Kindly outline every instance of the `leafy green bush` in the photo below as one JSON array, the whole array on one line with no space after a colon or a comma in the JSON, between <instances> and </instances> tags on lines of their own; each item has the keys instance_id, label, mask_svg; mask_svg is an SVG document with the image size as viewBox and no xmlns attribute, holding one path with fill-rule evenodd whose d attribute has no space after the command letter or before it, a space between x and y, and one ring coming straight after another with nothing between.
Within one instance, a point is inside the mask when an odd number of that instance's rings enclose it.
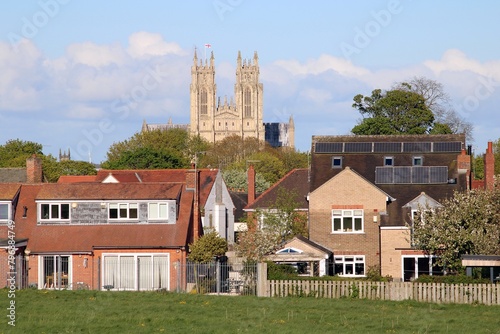
<instances>
[{"instance_id":1,"label":"leafy green bush","mask_svg":"<svg viewBox=\"0 0 500 334\"><path fill-rule=\"evenodd\" d=\"M297 271L293 266L284 264L275 264L274 262L268 261L270 262L267 262L268 275L268 279L271 280L283 280L298 279L302 279L303 278L298 276Z\"/></svg>"},{"instance_id":2,"label":"leafy green bush","mask_svg":"<svg viewBox=\"0 0 500 334\"><path fill-rule=\"evenodd\" d=\"M393 281L393 277L389 275L383 276L380 273L380 266L376 265L373 266L370 266L367 271L366 278L367 281L387 282L389 282Z\"/></svg>"}]
</instances>

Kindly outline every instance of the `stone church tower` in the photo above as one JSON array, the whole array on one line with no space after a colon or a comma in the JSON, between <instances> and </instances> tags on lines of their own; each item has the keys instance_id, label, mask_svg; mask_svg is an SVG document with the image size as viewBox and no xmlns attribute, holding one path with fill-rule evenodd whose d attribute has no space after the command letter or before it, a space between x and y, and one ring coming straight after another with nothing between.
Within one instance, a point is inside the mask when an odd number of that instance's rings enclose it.
<instances>
[{"instance_id":1,"label":"stone church tower","mask_svg":"<svg viewBox=\"0 0 500 334\"><path fill-rule=\"evenodd\" d=\"M228 101L226 97L222 102L217 96L215 77L214 55L212 51L209 61L198 60L197 54L195 50L191 71L190 100L190 132L195 135L199 135L210 142L215 142L235 134L243 138L254 137L264 142L265 137L263 119L263 85L259 81L259 69L257 52L254 53L253 60L242 60L240 51L238 52L236 73L235 96Z\"/></svg>"}]
</instances>

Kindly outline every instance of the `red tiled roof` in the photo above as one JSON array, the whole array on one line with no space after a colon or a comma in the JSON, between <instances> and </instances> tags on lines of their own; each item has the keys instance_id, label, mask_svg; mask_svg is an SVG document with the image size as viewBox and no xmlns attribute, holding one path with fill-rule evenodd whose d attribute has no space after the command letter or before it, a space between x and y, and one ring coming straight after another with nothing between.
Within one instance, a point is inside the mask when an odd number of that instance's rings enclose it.
<instances>
[{"instance_id":1,"label":"red tiled roof","mask_svg":"<svg viewBox=\"0 0 500 334\"><path fill-rule=\"evenodd\" d=\"M116 224L94 225L37 225L37 206L36 199L40 198L40 194L58 186L64 189L74 187L87 189L87 184L37 184L35 185L22 185L20 192L16 213L14 218L16 239L28 239L28 247L34 253L59 252L91 252L95 247L106 248L174 248L186 246L191 240L190 223L192 219L193 199L194 191L183 191L181 185L163 185L179 191L180 201L178 216L176 224ZM101 189L102 186L117 189L124 186L129 187L133 185L107 184L93 184ZM0 226L0 237L6 236L7 226ZM139 185L135 184L132 186L150 189L149 185ZM25 211L26 206L26 217L22 217Z\"/></svg>"},{"instance_id":2,"label":"red tiled roof","mask_svg":"<svg viewBox=\"0 0 500 334\"><path fill-rule=\"evenodd\" d=\"M81 175L77 176L73 175L61 175L58 180L58 183L72 183L91 182L95 182L96 178L96 175Z\"/></svg>"},{"instance_id":3,"label":"red tiled roof","mask_svg":"<svg viewBox=\"0 0 500 334\"><path fill-rule=\"evenodd\" d=\"M0 200L12 200L18 192L21 186L21 184L17 183L3 183L5 184L0 184Z\"/></svg>"},{"instance_id":4,"label":"red tiled roof","mask_svg":"<svg viewBox=\"0 0 500 334\"><path fill-rule=\"evenodd\" d=\"M37 200L95 200L108 199L119 200L134 199L138 200L143 199L177 199L182 188L182 184L170 183L103 183L54 183L44 185L36 197Z\"/></svg>"},{"instance_id":5,"label":"red tiled roof","mask_svg":"<svg viewBox=\"0 0 500 334\"><path fill-rule=\"evenodd\" d=\"M298 204L298 209L308 209L308 203L306 198L309 191L309 186L308 169L294 169L277 182L258 197L256 199L252 204L245 207L245 210L253 210L259 208L268 208L273 206L278 196L278 191L281 189L286 189L290 193L295 193L295 200Z\"/></svg>"},{"instance_id":6,"label":"red tiled roof","mask_svg":"<svg viewBox=\"0 0 500 334\"><path fill-rule=\"evenodd\" d=\"M172 182L185 184L186 180L186 173L191 169L159 169L157 170L99 170L96 176L96 182L101 182L111 175L121 183L153 182L162 183L170 183ZM200 203L204 205L209 195L219 170L217 169L199 169L200 199Z\"/></svg>"}]
</instances>

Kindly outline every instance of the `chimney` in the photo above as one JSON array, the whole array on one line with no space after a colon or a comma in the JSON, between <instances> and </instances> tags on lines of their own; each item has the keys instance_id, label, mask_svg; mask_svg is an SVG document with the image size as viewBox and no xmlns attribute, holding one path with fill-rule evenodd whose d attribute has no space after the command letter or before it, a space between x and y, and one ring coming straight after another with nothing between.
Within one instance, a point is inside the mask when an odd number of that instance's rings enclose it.
<instances>
[{"instance_id":1,"label":"chimney","mask_svg":"<svg viewBox=\"0 0 500 334\"><path fill-rule=\"evenodd\" d=\"M484 156L484 180L485 190L489 190L493 189L494 185L494 162L495 162L493 150L493 146L492 141L488 142L488 146L486 152Z\"/></svg>"},{"instance_id":2,"label":"chimney","mask_svg":"<svg viewBox=\"0 0 500 334\"><path fill-rule=\"evenodd\" d=\"M461 173L465 173L468 171L470 171L471 163L470 155L467 154L465 149L462 149L461 153L457 158L458 168L458 172Z\"/></svg>"},{"instance_id":3,"label":"chimney","mask_svg":"<svg viewBox=\"0 0 500 334\"><path fill-rule=\"evenodd\" d=\"M195 175L196 169L193 163L192 168L193 169L188 169L186 172L186 189L189 190L195 190Z\"/></svg>"},{"instance_id":4,"label":"chimney","mask_svg":"<svg viewBox=\"0 0 500 334\"><path fill-rule=\"evenodd\" d=\"M193 205L193 241L199 240L198 239L202 230L201 225L201 220L199 200L199 169L198 171L193 163L192 167L195 169L190 169L186 171L186 190L194 192Z\"/></svg>"},{"instance_id":5,"label":"chimney","mask_svg":"<svg viewBox=\"0 0 500 334\"><path fill-rule=\"evenodd\" d=\"M41 159L36 156L34 153L31 157L27 158L26 163L26 182L29 183L41 183L42 181L42 163Z\"/></svg>"},{"instance_id":6,"label":"chimney","mask_svg":"<svg viewBox=\"0 0 500 334\"><path fill-rule=\"evenodd\" d=\"M256 174L253 165L250 165L247 172L248 174L248 192L247 190L248 196L248 205L251 205L255 200L255 180Z\"/></svg>"}]
</instances>

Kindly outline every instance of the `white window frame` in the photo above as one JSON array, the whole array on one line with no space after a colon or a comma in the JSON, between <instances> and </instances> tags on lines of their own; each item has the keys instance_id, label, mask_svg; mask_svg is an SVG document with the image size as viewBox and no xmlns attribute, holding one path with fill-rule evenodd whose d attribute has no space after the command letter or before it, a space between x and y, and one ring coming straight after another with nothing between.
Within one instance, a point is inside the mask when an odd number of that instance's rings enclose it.
<instances>
[{"instance_id":1,"label":"white window frame","mask_svg":"<svg viewBox=\"0 0 500 334\"><path fill-rule=\"evenodd\" d=\"M337 275L344 277L366 277L366 268L365 255L340 255L338 256L334 256L334 263L335 267L338 265L342 264L342 274L334 273ZM356 264L363 264L363 274L357 274L356 272Z\"/></svg>"},{"instance_id":2,"label":"white window frame","mask_svg":"<svg viewBox=\"0 0 500 334\"><path fill-rule=\"evenodd\" d=\"M129 220L138 221L139 219L139 203L135 202L113 202L108 204L108 219L112 221ZM130 218L130 212L131 208L136 210L137 214L137 217ZM122 208L123 205L126 209L126 217L120 216L120 212ZM111 210L116 208L117 212L117 217L111 217ZM130 206L135 206L135 208L134 207Z\"/></svg>"},{"instance_id":3,"label":"white window frame","mask_svg":"<svg viewBox=\"0 0 500 334\"><path fill-rule=\"evenodd\" d=\"M394 166L394 157L392 156L385 156L384 159L383 164L384 162L384 166ZM390 164L387 162L390 161Z\"/></svg>"},{"instance_id":4,"label":"white window frame","mask_svg":"<svg viewBox=\"0 0 500 334\"><path fill-rule=\"evenodd\" d=\"M331 229L332 233L336 234L341 233L343 234L348 233L364 233L364 209L332 209L331 216ZM361 228L356 230L355 228L356 224L356 219L361 219ZM346 225L347 221L345 219L348 218L352 218L350 230ZM340 220L340 229L336 229L336 221Z\"/></svg>"},{"instance_id":5,"label":"white window frame","mask_svg":"<svg viewBox=\"0 0 500 334\"><path fill-rule=\"evenodd\" d=\"M39 214L39 220L42 221L70 221L71 219L71 205L70 203L60 202L44 202L38 204ZM68 207L68 217L66 218L62 218L62 212L61 208L63 205ZM44 216L42 208L48 205L49 210L48 211L49 216ZM53 210L54 206L55 207L59 208L57 209L58 217L55 217Z\"/></svg>"},{"instance_id":6,"label":"white window frame","mask_svg":"<svg viewBox=\"0 0 500 334\"><path fill-rule=\"evenodd\" d=\"M170 290L170 264L171 258L169 253L102 253L102 262L103 266L101 276L102 288L109 286L104 289L113 290L131 290L135 291L140 290L146 291L149 289L142 289L139 287L140 283L138 280L138 270L140 270L140 265L138 259L140 257L150 257L152 265L150 266L151 270L149 277L150 277L152 281L148 282L152 288L148 290L156 290L160 288ZM166 263L163 274L165 281L158 282L157 283L162 285L155 286L155 279L159 277L155 274L154 257L166 257ZM111 257L116 257L118 261L117 261L114 275L108 275L108 264L106 259ZM133 265L129 268L122 268L122 261L119 260L123 257L133 257ZM124 289L122 283L128 279L131 286ZM121 277L125 273L126 277ZM113 278L114 282L110 281ZM130 275L130 269L132 272Z\"/></svg>"},{"instance_id":7,"label":"white window frame","mask_svg":"<svg viewBox=\"0 0 500 334\"><path fill-rule=\"evenodd\" d=\"M66 279L67 281L65 286L63 286L61 281L61 289L65 289L71 286L72 282L72 255L39 255L38 258L38 289L57 289L58 286L57 281L58 277L58 273L56 272L49 273L45 273L45 258L53 258L54 266L59 257L68 257L68 268L67 277L62 277L62 279ZM52 277L54 283L51 285L46 282L47 277Z\"/></svg>"},{"instance_id":8,"label":"white window frame","mask_svg":"<svg viewBox=\"0 0 500 334\"><path fill-rule=\"evenodd\" d=\"M169 202L152 202L148 203L148 220L153 220L151 221L160 220L168 220L169 218L169 211L170 205L169 207ZM162 211L160 207L165 206L165 215L163 216L161 215ZM156 211L156 216L152 215L151 213L153 212ZM155 209L151 207L155 205L157 205L156 209Z\"/></svg>"},{"instance_id":9,"label":"white window frame","mask_svg":"<svg viewBox=\"0 0 500 334\"><path fill-rule=\"evenodd\" d=\"M423 157L421 156L413 156L412 159L412 165L415 166L423 166Z\"/></svg>"},{"instance_id":10,"label":"white window frame","mask_svg":"<svg viewBox=\"0 0 500 334\"><path fill-rule=\"evenodd\" d=\"M0 223L6 223L11 220L12 220L12 205L10 201L8 202L0 202L0 206L4 206L4 204L7 208L7 217L5 218L0 217Z\"/></svg>"}]
</instances>

